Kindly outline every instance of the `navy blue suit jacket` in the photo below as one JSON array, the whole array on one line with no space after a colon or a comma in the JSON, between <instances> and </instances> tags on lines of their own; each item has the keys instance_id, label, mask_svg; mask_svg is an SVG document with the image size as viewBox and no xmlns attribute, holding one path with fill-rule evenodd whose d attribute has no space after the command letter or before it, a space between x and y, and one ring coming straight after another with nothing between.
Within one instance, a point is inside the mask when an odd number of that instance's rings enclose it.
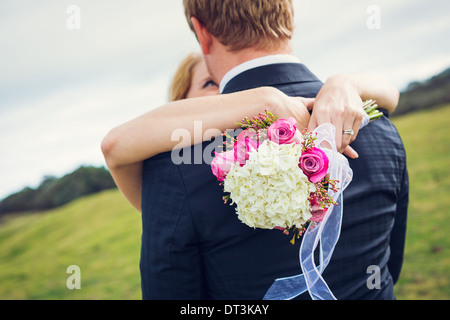
<instances>
[{"instance_id":1,"label":"navy blue suit jacket","mask_svg":"<svg viewBox=\"0 0 450 320\"><path fill-rule=\"evenodd\" d=\"M181 164L174 164L171 152L160 154L145 161L143 175L142 206L143 231L140 263L143 299L261 299L276 278L291 276L301 273L298 257L300 242L293 246L289 243L290 238L278 230L251 229L238 220L234 207L223 203L223 190L212 173L209 164L195 156L199 150L211 158L211 141L178 151L187 161ZM357 139L352 146L360 155L359 159L349 161L354 173L354 179L344 194L344 210L342 234L330 263L324 274L325 279L338 299L393 299L393 284L398 277L402 262L406 223L406 211L408 200L408 185L405 154L401 139L393 126L385 116L360 131ZM262 86L274 86L292 96L315 97L323 84L302 64L275 64L249 70L233 78L225 88L225 93L229 93ZM379 266L381 289L369 289L367 282L372 273L368 273L368 266ZM306 292L299 299L310 299Z\"/></svg>"}]
</instances>

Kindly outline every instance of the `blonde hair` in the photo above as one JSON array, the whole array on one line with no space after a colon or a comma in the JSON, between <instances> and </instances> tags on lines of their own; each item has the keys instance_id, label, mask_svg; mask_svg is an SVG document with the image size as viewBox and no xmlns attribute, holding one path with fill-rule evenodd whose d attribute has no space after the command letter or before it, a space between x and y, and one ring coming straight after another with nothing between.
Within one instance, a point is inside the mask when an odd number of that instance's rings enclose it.
<instances>
[{"instance_id":1,"label":"blonde hair","mask_svg":"<svg viewBox=\"0 0 450 320\"><path fill-rule=\"evenodd\" d=\"M229 47L229 51L236 51L251 47L251 48L267 50L278 49L280 45L287 42L292 39L294 28L294 13L292 0L183 0L185 11L185 15L192 30L194 30L190 17L196 17L200 23L204 25L208 31L224 45Z\"/></svg>"},{"instance_id":2,"label":"blonde hair","mask_svg":"<svg viewBox=\"0 0 450 320\"><path fill-rule=\"evenodd\" d=\"M193 71L196 65L201 62L203 58L200 53L191 53L181 62L175 74L169 89L169 100L174 101L186 99L186 98L191 86Z\"/></svg>"}]
</instances>

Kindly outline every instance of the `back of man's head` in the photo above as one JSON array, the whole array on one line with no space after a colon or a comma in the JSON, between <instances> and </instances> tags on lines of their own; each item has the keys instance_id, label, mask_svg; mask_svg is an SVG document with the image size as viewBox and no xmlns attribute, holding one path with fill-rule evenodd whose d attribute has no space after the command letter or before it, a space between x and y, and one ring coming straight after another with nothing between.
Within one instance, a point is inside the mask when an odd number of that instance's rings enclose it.
<instances>
[{"instance_id":1,"label":"back of man's head","mask_svg":"<svg viewBox=\"0 0 450 320\"><path fill-rule=\"evenodd\" d=\"M231 51L237 51L248 48L252 48L262 50L276 50L282 45L287 43L292 37L294 29L294 13L292 0L183 0L185 9L185 15L192 30L195 31L191 21L191 17L196 17L206 28L211 34Z\"/></svg>"}]
</instances>

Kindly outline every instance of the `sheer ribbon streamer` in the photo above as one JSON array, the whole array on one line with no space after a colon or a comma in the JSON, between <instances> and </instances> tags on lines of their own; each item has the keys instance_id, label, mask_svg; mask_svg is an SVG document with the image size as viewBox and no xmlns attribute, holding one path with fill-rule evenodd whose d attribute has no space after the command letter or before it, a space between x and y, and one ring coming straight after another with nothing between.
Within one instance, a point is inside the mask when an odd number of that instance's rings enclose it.
<instances>
[{"instance_id":1,"label":"sheer ribbon streamer","mask_svg":"<svg viewBox=\"0 0 450 320\"><path fill-rule=\"evenodd\" d=\"M353 177L353 173L346 158L337 151L335 140L335 127L330 124L323 124L313 131L317 133L316 146L322 149L327 155L329 159L329 172L331 180L339 180L336 186L340 189L336 193L329 189L329 194L338 205L330 206L322 222L315 225L310 224L304 235L300 249L299 256L301 268L303 273L295 276L277 279L269 289L265 295L264 300L290 300L295 298L305 292L308 291L313 300L336 300L322 275L330 260L340 235L342 219L343 205L343 191L347 188ZM316 266L314 258L314 253L319 245L319 257L320 265ZM369 123L368 118L365 118L361 127L363 127Z\"/></svg>"}]
</instances>

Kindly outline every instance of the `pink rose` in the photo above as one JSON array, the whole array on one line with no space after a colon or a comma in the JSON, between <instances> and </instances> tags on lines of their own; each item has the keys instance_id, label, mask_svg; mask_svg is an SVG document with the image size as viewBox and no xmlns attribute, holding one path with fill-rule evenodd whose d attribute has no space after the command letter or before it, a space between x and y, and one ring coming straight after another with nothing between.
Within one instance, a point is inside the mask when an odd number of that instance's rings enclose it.
<instances>
[{"instance_id":1,"label":"pink rose","mask_svg":"<svg viewBox=\"0 0 450 320\"><path fill-rule=\"evenodd\" d=\"M280 119L273 123L268 129L268 136L269 140L279 144L287 144L294 143L298 144L302 143L303 139L300 132L297 129L296 124L296 120L292 118L286 119Z\"/></svg>"},{"instance_id":2,"label":"pink rose","mask_svg":"<svg viewBox=\"0 0 450 320\"><path fill-rule=\"evenodd\" d=\"M261 142L258 138L258 135L256 131L252 129L248 129L241 132L237 137L237 141L234 145L234 161L239 163L243 167L249 158L249 152L253 150L257 150L259 147Z\"/></svg>"},{"instance_id":3,"label":"pink rose","mask_svg":"<svg viewBox=\"0 0 450 320\"><path fill-rule=\"evenodd\" d=\"M312 194L310 200L311 210L312 218L309 219L312 221L317 222L321 222L324 218L326 214L328 209L321 206L315 194Z\"/></svg>"},{"instance_id":4,"label":"pink rose","mask_svg":"<svg viewBox=\"0 0 450 320\"><path fill-rule=\"evenodd\" d=\"M299 166L311 182L314 183L320 182L326 175L328 170L329 164L329 160L326 154L321 149L313 148L308 150L303 153L299 160Z\"/></svg>"},{"instance_id":5,"label":"pink rose","mask_svg":"<svg viewBox=\"0 0 450 320\"><path fill-rule=\"evenodd\" d=\"M217 177L218 181L224 181L231 168L231 167L234 163L234 151L230 151L226 152L220 153L215 153L215 157L211 163L211 167L213 174Z\"/></svg>"}]
</instances>

